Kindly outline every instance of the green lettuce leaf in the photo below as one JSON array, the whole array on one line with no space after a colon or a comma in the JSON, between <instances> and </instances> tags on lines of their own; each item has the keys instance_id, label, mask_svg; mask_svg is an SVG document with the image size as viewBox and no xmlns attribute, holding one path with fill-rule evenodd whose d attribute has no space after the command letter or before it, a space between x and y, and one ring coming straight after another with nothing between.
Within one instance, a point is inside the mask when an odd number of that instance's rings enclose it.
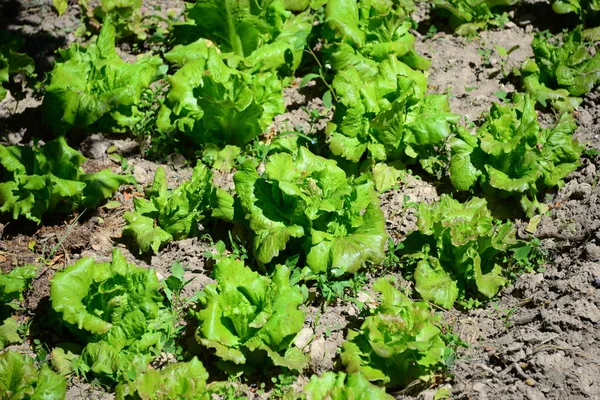
<instances>
[{"instance_id":1,"label":"green lettuce leaf","mask_svg":"<svg viewBox=\"0 0 600 400\"><path fill-rule=\"evenodd\" d=\"M53 6L56 10L57 11L59 16L63 14L65 14L64 13L68 7L68 1L66 0L53 0Z\"/></svg>"},{"instance_id":2,"label":"green lettuce leaf","mask_svg":"<svg viewBox=\"0 0 600 400\"><path fill-rule=\"evenodd\" d=\"M141 41L147 40L147 34L142 13L142 0L100 0L97 2L92 2L88 0L79 0L78 3L81 9L81 13L86 24L88 32L96 32L98 25L112 24L115 28L116 36L119 40L134 39ZM60 9L56 7L60 14ZM66 1L64 6L66 9Z\"/></svg>"},{"instance_id":3,"label":"green lettuce leaf","mask_svg":"<svg viewBox=\"0 0 600 400\"><path fill-rule=\"evenodd\" d=\"M504 23L508 21L508 15L505 13L499 13L499 11L517 3L519 0L433 0L433 11L437 14L442 17L448 18L450 27L459 35L465 36L474 34L481 29L485 28L489 25L499 27L503 27Z\"/></svg>"},{"instance_id":4,"label":"green lettuce leaf","mask_svg":"<svg viewBox=\"0 0 600 400\"><path fill-rule=\"evenodd\" d=\"M181 399L198 400L207 400L211 398L206 391L206 382L208 375L202 363L195 357L187 362L181 362L169 364L163 370L156 370L152 369L138 375L131 381L118 384L115 391L115 399L120 400L135 398L161 400Z\"/></svg>"},{"instance_id":5,"label":"green lettuce leaf","mask_svg":"<svg viewBox=\"0 0 600 400\"><path fill-rule=\"evenodd\" d=\"M75 44L61 53L62 62L56 63L50 78L50 83L47 87L42 107L46 121L52 130L60 135L73 128L86 128L96 124L116 132L120 132L131 129L144 117L138 108L144 90L160 76L164 66L159 56L141 58L134 65L123 61L117 53L115 47L115 27L108 21L103 27L95 41L86 47Z\"/></svg>"},{"instance_id":6,"label":"green lettuce leaf","mask_svg":"<svg viewBox=\"0 0 600 400\"><path fill-rule=\"evenodd\" d=\"M329 146L333 154L358 163L362 158L372 159L374 163L387 161L402 164L414 164L418 162L429 173L440 175L443 165L439 156L447 138L460 118L457 114L450 113L447 97L442 95L426 95L427 86L425 76L420 72L416 71L391 56L382 62L373 62L369 60L359 63L345 62L345 68L336 74L332 85L339 101L336 107L332 121L327 128Z\"/></svg>"},{"instance_id":7,"label":"green lettuce leaf","mask_svg":"<svg viewBox=\"0 0 600 400\"><path fill-rule=\"evenodd\" d=\"M262 133L271 122L274 116L285 111L282 95L283 88L282 83L274 73L252 73L241 71L228 67L213 46L206 50L205 57L198 56L187 63L173 75L168 77L171 86L165 103L159 111L157 125L160 130L168 134L183 132L199 145L212 144L241 146L252 141ZM175 54L173 59L182 60L180 54Z\"/></svg>"},{"instance_id":8,"label":"green lettuce leaf","mask_svg":"<svg viewBox=\"0 0 600 400\"><path fill-rule=\"evenodd\" d=\"M331 48L325 51L332 53L330 63L336 72L341 69L343 64L344 52L350 52L346 45L355 50L359 57L376 62L381 62L392 56L407 64L414 69L425 70L429 68L430 62L416 54L414 47L415 37L408 32L411 26L407 19L408 13L414 10L415 6L411 0L362 0L357 2L353 0L331 0L326 3L325 20L330 33L325 33L331 43Z\"/></svg>"},{"instance_id":9,"label":"green lettuce leaf","mask_svg":"<svg viewBox=\"0 0 600 400\"><path fill-rule=\"evenodd\" d=\"M111 263L96 263L92 258L83 258L63 271L57 272L51 282L50 298L53 310L59 314L61 322L76 335L83 347L77 369L84 373L92 373L100 377L118 382L131 373L143 372L158 353L164 344L174 333L174 317L164 304L164 298L159 291L160 285L154 270L141 268L128 263L120 252L114 249Z\"/></svg>"},{"instance_id":10,"label":"green lettuce leaf","mask_svg":"<svg viewBox=\"0 0 600 400\"><path fill-rule=\"evenodd\" d=\"M549 103L559 111L571 111L582 103L581 97L600 84L600 48L592 46L586 42L581 25L562 37L562 43L557 45L558 38L546 32L536 34L532 43L534 57L525 61L521 71L524 87L539 103L545 106Z\"/></svg>"},{"instance_id":11,"label":"green lettuce leaf","mask_svg":"<svg viewBox=\"0 0 600 400\"><path fill-rule=\"evenodd\" d=\"M310 380L304 387L301 393L297 393L294 398L299 400L316 399L345 400L349 399L364 400L392 400L394 397L386 393L384 388L381 388L372 384L360 373L351 373L347 374L343 372L326 372L319 376L315 375L311 376Z\"/></svg>"},{"instance_id":12,"label":"green lettuce leaf","mask_svg":"<svg viewBox=\"0 0 600 400\"><path fill-rule=\"evenodd\" d=\"M34 360L31 358L13 351L8 351L0 355L0 391L6 399L43 400L44 399L64 399L66 395L66 383L65 379L51 370L47 365L43 365L38 370L34 365Z\"/></svg>"},{"instance_id":13,"label":"green lettuce leaf","mask_svg":"<svg viewBox=\"0 0 600 400\"><path fill-rule=\"evenodd\" d=\"M418 231L413 232L407 237L402 253L409 269L414 268L415 289L423 299L433 302L445 308L451 308L457 300L472 298L488 299L496 295L500 288L507 283L502 264L508 250L515 247L518 243L515 236L516 230L511 222L499 223L492 216L484 199L474 198L462 204L446 195L442 195L439 201L432 205L419 204L417 211L417 220Z\"/></svg>"},{"instance_id":14,"label":"green lettuce leaf","mask_svg":"<svg viewBox=\"0 0 600 400\"><path fill-rule=\"evenodd\" d=\"M31 265L26 265L21 267L17 267L6 273L0 273L0 305L7 304L14 300L20 301L23 299L22 294L36 276L38 271L38 267Z\"/></svg>"},{"instance_id":15,"label":"green lettuce leaf","mask_svg":"<svg viewBox=\"0 0 600 400\"><path fill-rule=\"evenodd\" d=\"M405 387L416 379L427 381L443 367L443 361L451 352L442 339L440 330L437 326L438 320L431 311L427 303L414 301L393 287L389 280L381 278L374 283L373 289L381 295L381 304L366 318L359 330L350 330L342 347L341 359L348 373L361 373L367 380L391 387Z\"/></svg>"},{"instance_id":16,"label":"green lettuce leaf","mask_svg":"<svg viewBox=\"0 0 600 400\"><path fill-rule=\"evenodd\" d=\"M11 344L21 343L22 340L19 334L19 325L16 319L10 316L0 323L0 350Z\"/></svg>"},{"instance_id":17,"label":"green lettuce leaf","mask_svg":"<svg viewBox=\"0 0 600 400\"><path fill-rule=\"evenodd\" d=\"M253 70L271 71L282 70L289 74L294 72L300 63L308 35L311 31L313 18L309 11L295 15L285 9L284 0L261 0L254 2L235 0L198 0L186 10L186 23L175 25L174 35L176 43L189 44L200 39L208 39L220 49L224 57L230 59L232 63L244 65Z\"/></svg>"},{"instance_id":18,"label":"green lettuce leaf","mask_svg":"<svg viewBox=\"0 0 600 400\"><path fill-rule=\"evenodd\" d=\"M553 10L558 14L568 14L572 13L577 14L581 21L588 25L592 28L597 27L600 16L600 0L554 0L552 6Z\"/></svg>"},{"instance_id":19,"label":"green lettuce leaf","mask_svg":"<svg viewBox=\"0 0 600 400\"><path fill-rule=\"evenodd\" d=\"M334 162L315 155L302 146L296 154L282 153L271 155L265 166L265 172L261 177L251 162L246 162L234 177L237 193L253 234L253 250L258 262L262 264L269 264L283 252L305 256L308 267L315 273L326 273L336 276L356 272L368 262L379 263L384 257L383 247L386 239L383 214L379 207L379 201L372 182L365 178L351 179Z\"/></svg>"},{"instance_id":20,"label":"green lettuce leaf","mask_svg":"<svg viewBox=\"0 0 600 400\"><path fill-rule=\"evenodd\" d=\"M21 267L17 267L6 273L0 273L0 351L8 345L21 342L21 338L19 334L19 325L16 319L12 317L13 310L18 308L23 300L23 293L29 286L31 282L37 275L38 267L31 265L26 265Z\"/></svg>"},{"instance_id":21,"label":"green lettuce leaf","mask_svg":"<svg viewBox=\"0 0 600 400\"><path fill-rule=\"evenodd\" d=\"M92 174L85 174L81 165L86 159L78 152L68 146L64 137L59 137L41 146L25 147L0 145L0 163L4 168L4 174L0 176L0 213L11 213L13 220L22 216L39 224L43 215L50 213L69 213L82 207L93 208L113 194L121 184L134 183L134 177L119 175L107 170Z\"/></svg>"},{"instance_id":22,"label":"green lettuce leaf","mask_svg":"<svg viewBox=\"0 0 600 400\"><path fill-rule=\"evenodd\" d=\"M0 101L4 99L8 92L4 85L5 83L9 82L11 77L17 74L23 74L27 76L34 76L34 61L28 55L17 52L23 46L23 42L20 38L12 36L10 33L3 31L0 34Z\"/></svg>"},{"instance_id":23,"label":"green lettuce leaf","mask_svg":"<svg viewBox=\"0 0 600 400\"><path fill-rule=\"evenodd\" d=\"M260 275L244 266L243 262L232 258L223 257L217 260L213 273L217 283L206 286L200 299L202 309L195 314L199 322L196 338L204 346L215 349L217 357L227 362L264 368L265 359L270 359L273 364L295 370L302 370L309 358L299 349L292 346L293 340L304 324L304 312L298 308L304 302L300 287L292 287L289 281L290 271L284 266L277 266L271 278Z\"/></svg>"},{"instance_id":24,"label":"green lettuce leaf","mask_svg":"<svg viewBox=\"0 0 600 400\"><path fill-rule=\"evenodd\" d=\"M198 163L193 172L191 179L169 192L167 188L166 172L164 167L159 167L156 172L153 184L146 194L148 198L134 198L135 211L124 214L127 224L123 231L123 235L131 236L135 239L141 253L151 250L156 253L162 245L172 240L179 240L198 234L198 224L211 217L232 221L234 212L232 196L212 184L212 172L202 163Z\"/></svg>"},{"instance_id":25,"label":"green lettuce leaf","mask_svg":"<svg viewBox=\"0 0 600 400\"><path fill-rule=\"evenodd\" d=\"M573 140L571 135L576 127L573 117L569 114L562 114L554 127L544 129L540 127L535 109L535 101L527 95L515 94L513 105L494 104L482 124L473 135L463 129L457 131L457 135L450 141L451 157L449 169L450 179L456 189L465 191L475 189L479 184L487 195L503 200L511 198L520 202L528 218L547 209L538 201L538 197L548 189L562 184L563 178L578 167L582 146Z\"/></svg>"}]
</instances>

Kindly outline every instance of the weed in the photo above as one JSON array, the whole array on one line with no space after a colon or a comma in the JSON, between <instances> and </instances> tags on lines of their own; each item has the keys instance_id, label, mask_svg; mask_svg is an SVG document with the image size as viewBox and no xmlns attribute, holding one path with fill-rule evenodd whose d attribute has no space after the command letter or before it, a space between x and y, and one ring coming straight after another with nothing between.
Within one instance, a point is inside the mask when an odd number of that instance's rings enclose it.
<instances>
[{"instance_id":1,"label":"weed","mask_svg":"<svg viewBox=\"0 0 600 400\"><path fill-rule=\"evenodd\" d=\"M317 285L318 291L321 294L325 301L325 305L330 305L333 301L338 299L351 301L354 300L356 295L361 288L366 284L367 276L365 272L361 271L349 279L341 280L331 280L325 275L318 275Z\"/></svg>"},{"instance_id":2,"label":"weed","mask_svg":"<svg viewBox=\"0 0 600 400\"><path fill-rule=\"evenodd\" d=\"M514 248L506 257L504 262L511 267L508 270L508 276L510 280L515 280L524 273L541 272L545 270L544 266L547 264L548 254L546 250L542 248L540 239L534 237L526 244L520 247Z\"/></svg>"},{"instance_id":3,"label":"weed","mask_svg":"<svg viewBox=\"0 0 600 400\"><path fill-rule=\"evenodd\" d=\"M171 275L164 281L163 290L169 302L174 320L176 321L176 325L174 334L165 345L165 351L174 355L181 362L184 356L184 348L177 344L175 338L180 337L186 326L182 322L184 316L189 306L198 300L198 293L188 298L182 296L183 290L194 278L187 280L184 278L185 268L181 263L175 262L171 267Z\"/></svg>"},{"instance_id":4,"label":"weed","mask_svg":"<svg viewBox=\"0 0 600 400\"><path fill-rule=\"evenodd\" d=\"M397 253L404 248L404 244L400 242L396 244L392 238L388 238L387 242L388 246L385 259L382 264L386 269L400 266L401 258Z\"/></svg>"}]
</instances>

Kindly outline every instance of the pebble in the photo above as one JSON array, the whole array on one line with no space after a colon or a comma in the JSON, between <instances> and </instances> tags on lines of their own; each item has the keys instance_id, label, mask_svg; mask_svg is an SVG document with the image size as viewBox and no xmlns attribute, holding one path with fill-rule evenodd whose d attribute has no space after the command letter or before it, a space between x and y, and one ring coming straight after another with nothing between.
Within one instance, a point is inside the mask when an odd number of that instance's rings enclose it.
<instances>
[{"instance_id":1,"label":"pebble","mask_svg":"<svg viewBox=\"0 0 600 400\"><path fill-rule=\"evenodd\" d=\"M587 258L592 261L596 261L600 260L600 246L597 245L593 243L588 243L585 245L585 249L587 256Z\"/></svg>"},{"instance_id":2,"label":"pebble","mask_svg":"<svg viewBox=\"0 0 600 400\"><path fill-rule=\"evenodd\" d=\"M313 331L310 327L305 327L298 333L295 339L294 344L299 348L303 350L306 346L310 341L313 335Z\"/></svg>"},{"instance_id":3,"label":"pebble","mask_svg":"<svg viewBox=\"0 0 600 400\"><path fill-rule=\"evenodd\" d=\"M187 161L183 155L177 153L173 153L168 156L168 163L174 167L174 168L179 169L184 167L187 165Z\"/></svg>"},{"instance_id":4,"label":"pebble","mask_svg":"<svg viewBox=\"0 0 600 400\"><path fill-rule=\"evenodd\" d=\"M148 182L149 178L149 175L147 171L142 167L138 165L135 165L133 169L133 175L137 182L142 185Z\"/></svg>"},{"instance_id":5,"label":"pebble","mask_svg":"<svg viewBox=\"0 0 600 400\"><path fill-rule=\"evenodd\" d=\"M325 338L322 336L312 342L310 346L310 356L313 361L315 360L319 360L323 358L325 354Z\"/></svg>"},{"instance_id":6,"label":"pebble","mask_svg":"<svg viewBox=\"0 0 600 400\"><path fill-rule=\"evenodd\" d=\"M536 385L536 383L534 379L530 378L529 378L525 380L525 384L529 385L527 386L532 386L532 387Z\"/></svg>"}]
</instances>

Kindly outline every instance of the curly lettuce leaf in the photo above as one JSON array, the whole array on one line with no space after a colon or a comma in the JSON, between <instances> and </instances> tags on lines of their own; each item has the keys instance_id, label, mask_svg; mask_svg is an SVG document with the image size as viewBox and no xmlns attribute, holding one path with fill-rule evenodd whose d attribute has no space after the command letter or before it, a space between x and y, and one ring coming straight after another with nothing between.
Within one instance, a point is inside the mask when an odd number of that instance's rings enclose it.
<instances>
[{"instance_id":1,"label":"curly lettuce leaf","mask_svg":"<svg viewBox=\"0 0 600 400\"><path fill-rule=\"evenodd\" d=\"M64 399L66 395L66 383L65 379L51 370L47 365L43 365L38 370L34 365L34 360L31 358L13 351L8 351L0 355L0 392L8 399L29 399L33 400L44 399Z\"/></svg>"},{"instance_id":2,"label":"curly lettuce leaf","mask_svg":"<svg viewBox=\"0 0 600 400\"><path fill-rule=\"evenodd\" d=\"M157 169L153 184L146 194L148 198L134 198L135 211L127 213L123 216L127 222L123 232L124 236L131 236L135 239L141 253L151 250L156 253L162 245L172 240L184 239L198 233L198 224L211 216L229 221L233 220L233 199L231 195L213 185L211 172L204 164L198 163L193 172L191 179L169 192L167 188L166 171L162 166Z\"/></svg>"},{"instance_id":3,"label":"curly lettuce leaf","mask_svg":"<svg viewBox=\"0 0 600 400\"><path fill-rule=\"evenodd\" d=\"M301 393L297 393L294 398L299 400L316 399L321 399L342 400L351 399L392 400L394 397L386 393L385 389L374 385L367 380L361 373L327 372L319 376L315 375L311 376L310 380L304 387Z\"/></svg>"},{"instance_id":4,"label":"curly lettuce leaf","mask_svg":"<svg viewBox=\"0 0 600 400\"><path fill-rule=\"evenodd\" d=\"M47 87L42 107L47 122L52 130L60 135L73 128L87 128L94 124L99 124L113 131L120 132L131 128L144 117L137 107L141 101L142 91L148 88L161 74L163 64L159 56L141 58L133 64L123 61L115 50L115 27L108 21L103 27L95 41L85 48L75 44L62 53L62 61L56 64L51 74L50 83Z\"/></svg>"},{"instance_id":5,"label":"curly lettuce leaf","mask_svg":"<svg viewBox=\"0 0 600 400\"><path fill-rule=\"evenodd\" d=\"M291 286L289 280L290 270L283 266L278 266L271 278L262 276L246 267L241 261L223 257L217 261L213 274L218 284L206 286L200 300L203 309L195 314L199 321L199 327L196 333L197 340L204 346L215 349L217 356L223 360L237 364L248 364L263 368L265 356L275 365L300 371L306 364L308 360L301 350L292 346L293 340L304 324L304 312L299 309L303 299L300 288ZM257 354L263 355L257 358Z\"/></svg>"},{"instance_id":6,"label":"curly lettuce leaf","mask_svg":"<svg viewBox=\"0 0 600 400\"><path fill-rule=\"evenodd\" d=\"M147 36L146 27L144 23L144 18L142 14L142 0L99 0L99 2L91 2L88 0L82 0L78 3L81 8L82 15L86 17L88 30L93 31L100 22L103 26L108 23L114 25L116 33L116 37L121 40L133 37L140 41L146 40Z\"/></svg>"},{"instance_id":7,"label":"curly lettuce leaf","mask_svg":"<svg viewBox=\"0 0 600 400\"><path fill-rule=\"evenodd\" d=\"M402 251L409 267L414 269L415 288L422 298L446 308L451 308L457 300L463 300L470 297L488 299L496 295L502 286L508 282L502 267L507 251L517 245L516 230L511 222L499 223L493 218L484 199L474 198L462 204L446 195L442 195L439 201L432 205L419 204L417 212L417 222L418 230L410 234L405 241L405 247Z\"/></svg>"},{"instance_id":8,"label":"curly lettuce leaf","mask_svg":"<svg viewBox=\"0 0 600 400\"><path fill-rule=\"evenodd\" d=\"M174 319L170 311L165 307L158 280L154 270L141 268L128 263L120 252L114 249L111 263L97 263L91 258L83 258L63 271L57 272L51 282L50 297L53 310L59 314L63 324L74 333L84 347L78 365L80 372L92 373L104 378L118 381L131 372L143 372L154 358L165 342L174 333Z\"/></svg>"},{"instance_id":9,"label":"curly lettuce leaf","mask_svg":"<svg viewBox=\"0 0 600 400\"><path fill-rule=\"evenodd\" d=\"M179 399L208 400L210 397L206 390L207 386L206 382L208 375L202 363L195 357L187 362L181 362L169 364L163 370L156 370L152 369L138 375L131 381L120 383L115 390L115 398L118 400L123 400L135 397L136 398L162 400Z\"/></svg>"},{"instance_id":10,"label":"curly lettuce leaf","mask_svg":"<svg viewBox=\"0 0 600 400\"><path fill-rule=\"evenodd\" d=\"M268 71L283 70L289 73L294 71L300 63L307 37L311 30L313 18L309 11L295 15L285 9L284 0L261 0L253 3L237 0L199 0L188 8L185 23L176 25L174 33L175 41L181 44L189 44L201 39L208 39L220 49L225 58L229 58L235 63L240 63L254 70Z\"/></svg>"},{"instance_id":11,"label":"curly lettuce leaf","mask_svg":"<svg viewBox=\"0 0 600 400\"><path fill-rule=\"evenodd\" d=\"M77 151L68 146L64 137L60 137L41 146L25 147L0 145L0 162L6 171L0 178L0 213L11 213L13 220L22 216L39 224L43 215L54 212L68 213L83 207L93 208L106 199L112 196L121 184L134 183L134 179L129 175L119 175L108 170L92 174L85 174L81 166L86 159Z\"/></svg>"},{"instance_id":12,"label":"curly lettuce leaf","mask_svg":"<svg viewBox=\"0 0 600 400\"><path fill-rule=\"evenodd\" d=\"M567 14L574 13L579 17L581 21L587 24L592 28L597 27L600 16L600 0L554 0L552 6L553 10L558 14Z\"/></svg>"},{"instance_id":13,"label":"curly lettuce leaf","mask_svg":"<svg viewBox=\"0 0 600 400\"><path fill-rule=\"evenodd\" d=\"M27 76L34 76L34 61L27 55L18 51L23 45L22 41L14 37L9 33L4 32L0 32L0 101L4 99L8 92L4 85L5 83L9 82L11 77L17 74L23 74Z\"/></svg>"},{"instance_id":14,"label":"curly lettuce leaf","mask_svg":"<svg viewBox=\"0 0 600 400\"><path fill-rule=\"evenodd\" d=\"M22 300L22 294L36 276L38 271L38 267L31 265L24 265L26 266L17 267L6 273L0 273L0 306L7 304L14 300Z\"/></svg>"},{"instance_id":15,"label":"curly lettuce leaf","mask_svg":"<svg viewBox=\"0 0 600 400\"><path fill-rule=\"evenodd\" d=\"M355 50L357 56L371 61L380 62L392 56L407 64L414 69L425 70L429 68L430 61L417 55L414 49L415 37L409 33L410 24L407 20L408 13L415 9L413 2L409 0L362 0L358 2L351 0L335 0L327 2L325 12L325 20L332 37L329 41L334 44L327 51L332 53L330 62L336 72L344 68L342 60L344 57L342 49L352 52L346 45Z\"/></svg>"},{"instance_id":16,"label":"curly lettuce leaf","mask_svg":"<svg viewBox=\"0 0 600 400\"><path fill-rule=\"evenodd\" d=\"M252 141L262 133L271 122L274 116L285 111L282 95L283 88L282 83L274 73L257 73L253 74L228 67L214 47L207 49L205 58L200 56L188 62L169 79L171 86L165 103L159 111L157 125L160 130L169 134L179 131L184 133L199 145L214 144L221 146L228 145L241 146ZM182 60L180 55L175 54L173 59Z\"/></svg>"},{"instance_id":17,"label":"curly lettuce leaf","mask_svg":"<svg viewBox=\"0 0 600 400\"><path fill-rule=\"evenodd\" d=\"M448 18L450 27L459 35L465 36L474 34L481 29L485 28L489 25L502 27L508 18L506 13L499 14L498 9L504 9L517 3L519 0L435 0L433 3L433 11L443 17Z\"/></svg>"},{"instance_id":18,"label":"curly lettuce leaf","mask_svg":"<svg viewBox=\"0 0 600 400\"><path fill-rule=\"evenodd\" d=\"M535 109L535 101L527 95L516 94L513 105L494 104L484 122L473 136L463 128L451 141L450 179L457 190L471 190L480 185L485 193L504 199L511 198L519 201L527 216L531 217L537 212L544 212L545 208L538 200L539 195L543 193L549 188L561 185L564 177L578 167L582 146L574 141L571 134L576 128L573 117L569 114L562 114L554 127L544 129L540 127Z\"/></svg>"},{"instance_id":19,"label":"curly lettuce leaf","mask_svg":"<svg viewBox=\"0 0 600 400\"><path fill-rule=\"evenodd\" d=\"M460 118L457 114L450 113L447 97L442 95L426 95L426 80L423 74L392 58L378 64L374 70L366 69L362 72L353 65L336 74L333 85L339 100L333 118L327 130L330 149L334 154L357 163L367 155L376 162L396 162L402 164L420 163L423 168L430 173L439 175L442 168L442 162L439 157L441 149Z\"/></svg>"},{"instance_id":20,"label":"curly lettuce leaf","mask_svg":"<svg viewBox=\"0 0 600 400\"><path fill-rule=\"evenodd\" d=\"M16 319L11 316L14 309L18 307L23 298L23 293L29 286L31 282L37 275L38 267L31 265L26 265L21 267L17 267L6 273L0 273L0 351L8 345L21 342L21 338L19 334L19 325Z\"/></svg>"},{"instance_id":21,"label":"curly lettuce leaf","mask_svg":"<svg viewBox=\"0 0 600 400\"><path fill-rule=\"evenodd\" d=\"M365 178L354 180L346 177L345 172L333 161L315 155L302 146L296 154L281 153L270 156L265 166L265 172L261 177L251 162L245 163L234 177L237 193L254 235L253 249L258 261L263 264L269 263L285 251L305 256L308 267L315 273L328 273L336 276L355 272L368 262L377 263L384 258L383 248L386 236L383 217L373 183ZM295 246L288 246L293 241ZM301 249L307 249L305 254Z\"/></svg>"},{"instance_id":22,"label":"curly lettuce leaf","mask_svg":"<svg viewBox=\"0 0 600 400\"><path fill-rule=\"evenodd\" d=\"M387 279L378 279L373 286L374 290L381 294L381 304L366 318L359 330L350 330L342 347L341 359L348 373L361 373L367 380L391 387L405 387L416 379L427 381L443 367L443 361L451 352L442 339L440 329L436 326L437 320L427 303L414 301L393 287Z\"/></svg>"},{"instance_id":23,"label":"curly lettuce leaf","mask_svg":"<svg viewBox=\"0 0 600 400\"><path fill-rule=\"evenodd\" d=\"M534 96L538 102L545 106L549 103L555 108L561 111L571 111L581 103L580 97L584 95L600 84L600 54L597 47L594 52L589 49L591 45L586 42L581 25L563 36L561 45L556 45L557 38L546 32L536 34L532 43L534 58L526 60L521 70L522 79L526 90Z\"/></svg>"}]
</instances>

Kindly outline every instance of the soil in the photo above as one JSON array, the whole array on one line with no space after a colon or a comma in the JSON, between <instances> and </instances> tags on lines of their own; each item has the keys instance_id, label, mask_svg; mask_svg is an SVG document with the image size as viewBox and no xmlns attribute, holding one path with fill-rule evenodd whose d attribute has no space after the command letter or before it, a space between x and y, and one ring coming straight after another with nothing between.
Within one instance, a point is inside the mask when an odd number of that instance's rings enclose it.
<instances>
[{"instance_id":1,"label":"soil","mask_svg":"<svg viewBox=\"0 0 600 400\"><path fill-rule=\"evenodd\" d=\"M504 289L496 299L476 309L445 312L444 321L468 347L459 347L455 364L443 382L434 387L396 394L398 398L432 399L440 386L448 390L454 399L600 399L600 186L598 182L600 158L595 150L600 150L600 89L586 96L576 115L578 126L575 136L587 149L580 168L568 177L564 186L546 197L551 210L542 217L534 231L548 257L543 269L522 275ZM175 261L185 266L185 278L191 280L183 295L190 296L211 282L212 265L205 253L214 251L214 244L202 238L192 238L171 243L154 256L141 256L126 238L122 238L123 214L133 208L132 199L151 183L159 164L140 157L140 145L133 140L108 138L94 133L81 143L80 149L90 159L85 165L86 171L92 172L108 167L118 172L122 168L107 151L116 152L124 157L138 184L120 188L114 199L120 204L77 215L60 216L39 226L11 222L0 226L0 269L5 272L19 265L40 262L44 265L25 298L26 314L31 316L46 310L50 280L55 272L82 257L90 256L102 261L109 261L113 247L119 248L128 260L141 266L155 268L159 277L167 278ZM420 24L416 44L417 52L433 60L428 79L430 93L448 93L451 110L464 116L465 122L474 121L495 102L521 87L508 73L531 55L530 45L534 32L553 25L546 18L550 6L548 0L529 1L515 12L503 29L485 31L473 39L457 37L447 32L426 33L432 21L422 2L415 17ZM0 3L0 29L10 29L24 34L27 52L35 58L40 77L51 68L55 50L81 39L73 35L79 20L79 8L73 5L62 17L57 17L48 0L11 0ZM322 373L339 367L338 350L348 329L359 324L359 310L353 302L340 301L326 307L306 305L307 320L295 343L311 357L309 367L299 376L295 386L300 388L312 373ZM407 174L396 188L380 195L387 231L395 243L400 242L415 226L414 207L404 201L433 203L442 191L433 184ZM331 114L319 96L323 91L314 80L301 89L297 79L285 92L287 113L277 116L268 134L297 130L307 134L321 134ZM10 95L0 103L0 144L27 144L35 137L46 137L47 133L38 124L40 99L35 90L26 89L22 98L16 99ZM194 161L171 155L166 163L169 186L173 188L190 177ZM102 388L73 379L69 386L68 399L110 399L114 396ZM162 15L179 13L184 6L181 0L144 1L146 13L158 5ZM229 191L233 189L232 172L215 171L215 183ZM370 274L367 285L357 298L368 306L375 303L369 288L374 278ZM269 394L246 387L243 391L251 398L268 398ZM528 236L527 221L516 221L522 237ZM506 60L499 56L498 46L508 50L518 45ZM401 268L391 268L389 274L401 279ZM541 120L552 121L554 116L549 113L540 113ZM15 349L29 349L26 343Z\"/></svg>"}]
</instances>

